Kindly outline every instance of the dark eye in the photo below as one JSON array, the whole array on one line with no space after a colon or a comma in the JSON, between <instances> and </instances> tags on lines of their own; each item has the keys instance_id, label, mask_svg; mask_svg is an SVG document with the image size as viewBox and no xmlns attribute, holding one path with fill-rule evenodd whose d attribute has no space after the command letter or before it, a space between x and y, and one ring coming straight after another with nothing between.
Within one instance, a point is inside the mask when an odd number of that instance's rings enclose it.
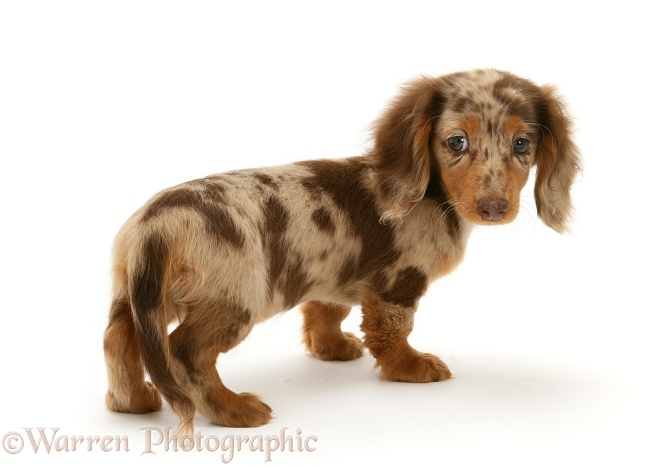
<instances>
[{"instance_id":1,"label":"dark eye","mask_svg":"<svg viewBox=\"0 0 659 466\"><path fill-rule=\"evenodd\" d=\"M467 137L463 136L453 136L448 138L447 143L448 147L452 150L458 152L465 152L468 148L468 141Z\"/></svg>"},{"instance_id":2,"label":"dark eye","mask_svg":"<svg viewBox=\"0 0 659 466\"><path fill-rule=\"evenodd\" d=\"M523 138L519 138L514 141L513 146L513 151L518 154L524 154L528 151L530 142L527 139Z\"/></svg>"}]
</instances>

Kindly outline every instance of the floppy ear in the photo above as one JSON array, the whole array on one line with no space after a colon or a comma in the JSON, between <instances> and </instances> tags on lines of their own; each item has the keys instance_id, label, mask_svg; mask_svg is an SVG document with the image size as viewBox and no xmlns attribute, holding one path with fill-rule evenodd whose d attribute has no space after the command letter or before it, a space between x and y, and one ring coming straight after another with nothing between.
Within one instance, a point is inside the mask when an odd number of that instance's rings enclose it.
<instances>
[{"instance_id":1,"label":"floppy ear","mask_svg":"<svg viewBox=\"0 0 659 466\"><path fill-rule=\"evenodd\" d=\"M372 171L377 195L382 211L382 221L399 219L411 211L415 204L424 197L430 178L431 137L434 119L440 115L444 104L444 99L440 92L440 79L422 78L407 85L376 124L374 130L374 148L370 155Z\"/></svg>"},{"instance_id":2,"label":"floppy ear","mask_svg":"<svg viewBox=\"0 0 659 466\"><path fill-rule=\"evenodd\" d=\"M538 116L538 121L541 131L541 137L536 159L537 168L535 189L534 191L538 215L546 225L561 233L566 231L572 208L570 190L574 180L581 167L579 152L572 140L572 123L565 111L564 106L551 86L541 86L540 91L540 98L537 106Z\"/></svg>"}]
</instances>

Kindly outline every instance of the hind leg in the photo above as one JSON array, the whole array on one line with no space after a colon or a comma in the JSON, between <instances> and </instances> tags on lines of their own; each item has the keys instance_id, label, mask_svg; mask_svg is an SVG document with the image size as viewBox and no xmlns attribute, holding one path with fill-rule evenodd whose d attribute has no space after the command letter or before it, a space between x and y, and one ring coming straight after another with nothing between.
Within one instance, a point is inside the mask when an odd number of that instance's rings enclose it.
<instances>
[{"instance_id":1,"label":"hind leg","mask_svg":"<svg viewBox=\"0 0 659 466\"><path fill-rule=\"evenodd\" d=\"M132 318L130 306L127 301L116 300L111 304L109 323L104 335L104 350L109 386L106 396L106 406L112 411L141 414L161 410L162 403L160 395L151 383L145 381L145 374L135 335L135 328Z\"/></svg>"},{"instance_id":2,"label":"hind leg","mask_svg":"<svg viewBox=\"0 0 659 466\"><path fill-rule=\"evenodd\" d=\"M228 389L223 383L216 369L216 363L218 355L231 349L246 337L252 327L248 311L240 310L233 311L225 306L218 309L194 309L169 337L172 353L179 363L179 379L184 380L197 410L213 423L229 427L254 427L269 423L272 410L255 395L250 393L236 393Z\"/></svg>"},{"instance_id":3,"label":"hind leg","mask_svg":"<svg viewBox=\"0 0 659 466\"><path fill-rule=\"evenodd\" d=\"M362 356L363 352L363 345L361 340L353 334L341 331L341 322L349 315L350 307L310 301L302 304L300 308L303 316L303 340L308 350L316 357L323 360L352 360Z\"/></svg>"}]
</instances>

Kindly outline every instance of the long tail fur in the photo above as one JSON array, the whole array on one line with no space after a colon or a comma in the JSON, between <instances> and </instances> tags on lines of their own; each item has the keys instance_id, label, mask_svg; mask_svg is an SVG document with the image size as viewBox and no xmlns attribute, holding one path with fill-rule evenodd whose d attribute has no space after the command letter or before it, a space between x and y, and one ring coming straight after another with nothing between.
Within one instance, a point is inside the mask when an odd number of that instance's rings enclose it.
<instances>
[{"instance_id":1,"label":"long tail fur","mask_svg":"<svg viewBox=\"0 0 659 466\"><path fill-rule=\"evenodd\" d=\"M167 314L164 308L167 304L163 293L166 276L169 252L166 240L158 233L150 233L142 244L142 257L129 279L130 298L138 345L146 369L153 383L180 419L178 434L183 435L192 433L195 410L194 404L177 382L173 374L171 365L172 357L169 345L167 330Z\"/></svg>"}]
</instances>

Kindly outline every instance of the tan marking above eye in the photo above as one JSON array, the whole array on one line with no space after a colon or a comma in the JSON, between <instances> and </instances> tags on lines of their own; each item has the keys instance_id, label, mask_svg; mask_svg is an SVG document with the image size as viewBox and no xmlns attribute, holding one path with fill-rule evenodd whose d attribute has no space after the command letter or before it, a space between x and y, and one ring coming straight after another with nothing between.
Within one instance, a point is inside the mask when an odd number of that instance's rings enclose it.
<instances>
[{"instance_id":1,"label":"tan marking above eye","mask_svg":"<svg viewBox=\"0 0 659 466\"><path fill-rule=\"evenodd\" d=\"M528 126L523 120L516 116L511 116L506 119L505 124L505 128L507 132L513 134L520 131L524 130L528 128Z\"/></svg>"},{"instance_id":2,"label":"tan marking above eye","mask_svg":"<svg viewBox=\"0 0 659 466\"><path fill-rule=\"evenodd\" d=\"M481 125L481 121L479 117L475 116L470 117L466 118L462 121L462 125L467 135L472 135L476 134L480 131Z\"/></svg>"}]
</instances>

